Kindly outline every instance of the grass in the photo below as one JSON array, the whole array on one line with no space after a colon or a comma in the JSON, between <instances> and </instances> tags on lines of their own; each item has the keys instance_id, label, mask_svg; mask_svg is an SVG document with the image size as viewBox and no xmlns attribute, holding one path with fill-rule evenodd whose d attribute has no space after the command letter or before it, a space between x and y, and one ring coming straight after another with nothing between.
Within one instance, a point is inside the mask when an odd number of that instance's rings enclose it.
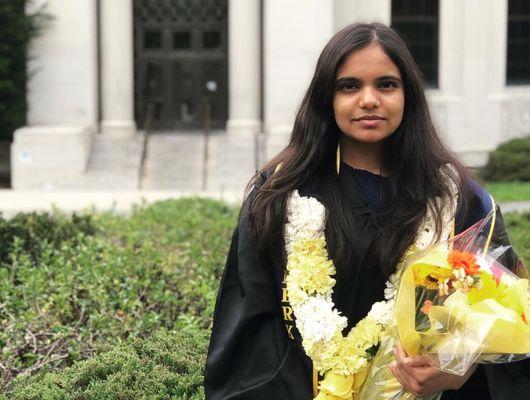
<instances>
[{"instance_id":1,"label":"grass","mask_svg":"<svg viewBox=\"0 0 530 400\"><path fill-rule=\"evenodd\" d=\"M489 193L499 202L515 201L530 201L530 182L491 182L486 184L486 188Z\"/></svg>"},{"instance_id":2,"label":"grass","mask_svg":"<svg viewBox=\"0 0 530 400\"><path fill-rule=\"evenodd\" d=\"M508 233L514 249L530 272L530 213L509 213L504 216L506 227Z\"/></svg>"}]
</instances>

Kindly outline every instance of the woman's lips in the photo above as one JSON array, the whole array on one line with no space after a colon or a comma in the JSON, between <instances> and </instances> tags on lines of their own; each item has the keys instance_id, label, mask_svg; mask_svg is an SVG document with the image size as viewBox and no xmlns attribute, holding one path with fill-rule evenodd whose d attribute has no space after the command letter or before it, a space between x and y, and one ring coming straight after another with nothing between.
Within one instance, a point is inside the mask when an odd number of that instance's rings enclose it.
<instances>
[{"instance_id":1,"label":"woman's lips","mask_svg":"<svg viewBox=\"0 0 530 400\"><path fill-rule=\"evenodd\" d=\"M356 122L360 124L363 128L375 128L379 126L379 124L384 120L380 119L362 119L360 120L354 120L354 122Z\"/></svg>"}]
</instances>

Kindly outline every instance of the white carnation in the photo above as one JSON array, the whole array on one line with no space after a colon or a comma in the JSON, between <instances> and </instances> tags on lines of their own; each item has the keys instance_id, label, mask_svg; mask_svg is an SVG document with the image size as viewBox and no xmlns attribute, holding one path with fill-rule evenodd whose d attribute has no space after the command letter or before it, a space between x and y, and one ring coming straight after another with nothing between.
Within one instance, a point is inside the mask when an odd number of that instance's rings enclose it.
<instances>
[{"instance_id":1,"label":"white carnation","mask_svg":"<svg viewBox=\"0 0 530 400\"><path fill-rule=\"evenodd\" d=\"M301 197L296 189L288 199L287 206L287 216L288 222L285 227L285 239L286 249L289 254L292 242L299 240L310 239L315 239L323 235L325 224L325 209L323 205L315 199L310 197Z\"/></svg>"},{"instance_id":2,"label":"white carnation","mask_svg":"<svg viewBox=\"0 0 530 400\"><path fill-rule=\"evenodd\" d=\"M331 340L335 334L340 333L347 325L347 318L340 315L338 311L333 309L333 303L328 299L320 297L312 297L294 310L296 318L296 324L304 340L311 345L318 342Z\"/></svg>"},{"instance_id":3,"label":"white carnation","mask_svg":"<svg viewBox=\"0 0 530 400\"><path fill-rule=\"evenodd\" d=\"M370 311L367 316L375 320L375 322L381 325L386 326L391 320L393 313L395 303L393 299L389 301L383 301L374 303Z\"/></svg>"},{"instance_id":4,"label":"white carnation","mask_svg":"<svg viewBox=\"0 0 530 400\"><path fill-rule=\"evenodd\" d=\"M395 298L397 294L397 285L399 280L398 277L399 272L395 272L397 273L392 274L386 282L386 287L384 290L384 296L386 300L391 300Z\"/></svg>"}]
</instances>

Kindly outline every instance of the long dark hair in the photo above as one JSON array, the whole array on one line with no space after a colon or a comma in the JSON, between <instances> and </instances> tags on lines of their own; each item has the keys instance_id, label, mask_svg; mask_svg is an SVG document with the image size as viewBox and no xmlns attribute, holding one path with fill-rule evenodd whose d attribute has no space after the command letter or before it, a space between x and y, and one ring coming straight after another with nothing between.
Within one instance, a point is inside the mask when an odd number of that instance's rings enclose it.
<instances>
[{"instance_id":1,"label":"long dark hair","mask_svg":"<svg viewBox=\"0 0 530 400\"><path fill-rule=\"evenodd\" d=\"M289 144L258 173L270 175L256 193L250 209L251 230L257 240L259 250L266 251L278 241L278 232L283 232L287 197L292 191L299 188L309 179L319 179L328 212L326 231L330 256L337 265L347 265L352 255L350 243L354 243L356 234L351 215L344 202L335 168L336 153L340 132L332 113L337 70L351 53L377 42L400 71L404 87L405 101L403 118L398 128L386 141L383 159L383 168L390 173L391 189L391 206L385 219L385 227L381 232L374 251L378 263L385 273L390 273L404 252L414 241L421 222L429 206L434 212L438 238L442 229L441 210L453 197L447 177L459 187L459 202L464 206L469 203L471 195L468 183L471 176L467 170L442 144L433 125L424 92L422 76L403 40L390 28L381 23L363 24L359 23L350 25L339 32L329 41L320 55L314 75L297 113ZM442 203L432 201L436 197L442 199Z\"/></svg>"}]
</instances>

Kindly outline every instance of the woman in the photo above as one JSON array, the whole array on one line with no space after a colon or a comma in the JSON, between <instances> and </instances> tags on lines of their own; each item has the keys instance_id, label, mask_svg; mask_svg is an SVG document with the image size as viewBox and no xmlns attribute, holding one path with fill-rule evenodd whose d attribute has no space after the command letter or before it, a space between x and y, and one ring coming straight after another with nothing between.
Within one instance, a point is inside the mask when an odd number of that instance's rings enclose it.
<instances>
[{"instance_id":1,"label":"woman","mask_svg":"<svg viewBox=\"0 0 530 400\"><path fill-rule=\"evenodd\" d=\"M414 243L426 214L430 211L434 217L435 239L443 240L443 211L458 203L455 219L457 233L485 216L491 209L490 197L475 183L467 170L442 146L431 121L419 71L404 43L394 31L382 24L352 24L336 34L325 47L318 61L313 78L297 114L289 145L263 168L252 182L253 189L246 198L232 242L217 302L205 376L207 399L312 399L315 394L313 364L303 349L286 288L286 245L282 239L289 196L296 190L303 196L311 196L326 206L327 214L325 233L328 252L336 268L333 303L348 322L347 331L368 313L372 304L383 299L386 280L408 248ZM474 398L515 399L530 385L527 362L509 367L478 367L462 377L443 373L428 365L422 357L409 357L398 346L392 371L404 388L422 397L444 390L444 398L468 398L466 394L471 390ZM498 243L507 242L499 212L495 236ZM514 268L521 266L512 252L502 261Z\"/></svg>"}]
</instances>

